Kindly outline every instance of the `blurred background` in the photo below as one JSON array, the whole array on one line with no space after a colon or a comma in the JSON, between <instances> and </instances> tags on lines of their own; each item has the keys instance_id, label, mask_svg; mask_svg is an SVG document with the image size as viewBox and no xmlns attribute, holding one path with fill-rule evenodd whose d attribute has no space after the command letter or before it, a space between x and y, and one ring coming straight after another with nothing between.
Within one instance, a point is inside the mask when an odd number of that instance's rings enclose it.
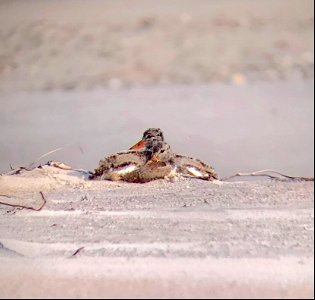
<instances>
[{"instance_id":1,"label":"blurred background","mask_svg":"<svg viewBox=\"0 0 315 300\"><path fill-rule=\"evenodd\" d=\"M298 176L311 176L314 172L314 3L310 0L159 0L103 0L32 0L26 1L0 0L0 173L31 163L43 154L60 147L64 149L42 159L42 164L51 159L65 162L76 168L92 170L97 167L100 159L115 152L127 149L140 139L144 130L150 127L160 127L175 152L199 158L214 166L220 176L268 168Z\"/></svg>"}]
</instances>

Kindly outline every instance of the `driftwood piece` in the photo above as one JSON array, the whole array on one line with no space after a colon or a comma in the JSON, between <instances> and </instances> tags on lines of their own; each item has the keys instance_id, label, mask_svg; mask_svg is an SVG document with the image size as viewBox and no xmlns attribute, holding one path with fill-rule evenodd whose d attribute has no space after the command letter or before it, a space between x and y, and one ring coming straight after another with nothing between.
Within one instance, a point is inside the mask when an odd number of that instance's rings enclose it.
<instances>
[{"instance_id":1,"label":"driftwood piece","mask_svg":"<svg viewBox=\"0 0 315 300\"><path fill-rule=\"evenodd\" d=\"M260 170L258 171L246 173L238 173L234 175L222 178L221 181L226 181L236 177L242 177L249 176L247 177L259 176L263 176L268 177L274 179L283 180L283 178L284 178L295 181L314 181L314 177L307 177L291 176L272 170Z\"/></svg>"}]
</instances>

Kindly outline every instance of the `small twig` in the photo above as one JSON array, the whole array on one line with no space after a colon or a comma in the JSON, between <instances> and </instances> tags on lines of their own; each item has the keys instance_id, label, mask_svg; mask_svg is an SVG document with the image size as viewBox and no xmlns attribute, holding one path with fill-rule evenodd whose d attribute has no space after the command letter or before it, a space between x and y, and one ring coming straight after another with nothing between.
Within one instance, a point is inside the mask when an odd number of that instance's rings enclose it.
<instances>
[{"instance_id":1,"label":"small twig","mask_svg":"<svg viewBox=\"0 0 315 300\"><path fill-rule=\"evenodd\" d=\"M6 173L3 175L14 175L21 174L19 173L23 170L28 171L32 170L32 169L24 167L20 167L16 169L13 169L13 170Z\"/></svg>"},{"instance_id":2,"label":"small twig","mask_svg":"<svg viewBox=\"0 0 315 300\"><path fill-rule=\"evenodd\" d=\"M39 157L36 161L31 163L28 167L21 167L14 169L12 167L10 163L10 165L11 171L8 172L3 175L15 175L20 174L22 170L29 171L33 170L34 169L38 167L33 165L35 165L35 163L37 163L43 158L55 152L62 150L65 147L61 147L56 149L55 149L44 154Z\"/></svg>"},{"instance_id":3,"label":"small twig","mask_svg":"<svg viewBox=\"0 0 315 300\"><path fill-rule=\"evenodd\" d=\"M13 204L0 201L0 205L1 204L13 207L29 209L31 210L38 211L42 210L42 209L46 203L47 201L44 196L42 192L41 191L39 192L43 201L43 202L39 208L35 208L33 207L20 204ZM13 198L12 197L5 195L0 195L1 196L9 198Z\"/></svg>"},{"instance_id":4,"label":"small twig","mask_svg":"<svg viewBox=\"0 0 315 300\"><path fill-rule=\"evenodd\" d=\"M37 158L37 160L31 163L30 163L28 167L21 167L14 169L10 163L10 167L11 171L8 172L0 175L15 175L20 174L21 170L30 171L38 167L33 165L37 164L42 158L43 158L49 155L64 149L64 148L69 147L67 146L65 147L60 147L50 151L44 154ZM79 144L78 148L83 156L84 152L81 146ZM41 165L38 166L41 167Z\"/></svg>"},{"instance_id":5,"label":"small twig","mask_svg":"<svg viewBox=\"0 0 315 300\"><path fill-rule=\"evenodd\" d=\"M226 181L233 178L243 176L266 176L273 179L280 179L280 177L275 175L267 174L268 173L273 173L289 179L291 180L310 181L314 181L314 177L305 177L291 176L272 170L260 170L258 171L246 173L238 173L234 175L222 178L221 181Z\"/></svg>"},{"instance_id":6,"label":"small twig","mask_svg":"<svg viewBox=\"0 0 315 300\"><path fill-rule=\"evenodd\" d=\"M34 162L29 165L29 169L30 168L36 163L37 163L43 158L51 154L59 151L65 148L63 147L59 147L59 148L52 150L42 155Z\"/></svg>"},{"instance_id":7,"label":"small twig","mask_svg":"<svg viewBox=\"0 0 315 300\"><path fill-rule=\"evenodd\" d=\"M81 247L77 249L71 256L72 257L76 256L80 251L84 249L84 247Z\"/></svg>"}]
</instances>

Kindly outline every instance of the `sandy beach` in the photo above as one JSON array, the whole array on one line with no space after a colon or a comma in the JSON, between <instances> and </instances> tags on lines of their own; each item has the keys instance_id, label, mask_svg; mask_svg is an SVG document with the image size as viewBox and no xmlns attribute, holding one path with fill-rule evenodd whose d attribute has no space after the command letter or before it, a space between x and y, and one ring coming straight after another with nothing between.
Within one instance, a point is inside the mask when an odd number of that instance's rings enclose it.
<instances>
[{"instance_id":1,"label":"sandy beach","mask_svg":"<svg viewBox=\"0 0 315 300\"><path fill-rule=\"evenodd\" d=\"M156 126L163 130L166 140L175 152L201 159L214 167L221 178L240 172L248 172L264 169L273 169L294 176L314 176L314 89L312 81L294 82L277 82L270 83L257 83L250 86L177 86L123 89L116 91L102 89L88 92L81 91L42 93L20 93L1 95L3 106L0 112L0 134L2 138L2 146L0 150L0 172L10 171L10 165L14 168L28 165L44 154L58 148L63 148L36 163L45 163L49 160L61 161L74 167L92 171L98 166L99 160L114 153L128 149L140 139L145 129Z\"/></svg>"},{"instance_id":2,"label":"sandy beach","mask_svg":"<svg viewBox=\"0 0 315 300\"><path fill-rule=\"evenodd\" d=\"M84 297L125 298L190 297L205 298L228 297L237 298L250 297L311 298L314 293L313 285L314 277L314 182L285 182L270 180L223 182L212 182L183 178L173 183L162 180L142 184L102 181L87 181L68 171L47 167L18 175L0 177L0 194L6 192L11 198L1 197L1 201L9 201L14 204L39 206L42 200L38 192L42 191L47 202L41 212L0 205L0 259L1 263L0 288L2 298L39 298Z\"/></svg>"},{"instance_id":3,"label":"sandy beach","mask_svg":"<svg viewBox=\"0 0 315 300\"><path fill-rule=\"evenodd\" d=\"M87 174L79 170L94 171L100 159L134 145L148 127L160 127L174 152L201 159L214 167L220 178L241 172L271 169L293 176L314 177L314 2L306 0L219 0L207 1L170 0L166 1L136 0L131 8L124 0L10 1L1 0L0 8L0 202L42 208L38 211L0 204L0 298L314 298L314 181L305 181L239 177L229 181L208 181L180 178L174 182L159 180L143 184L87 180ZM44 165L18 175L5 175L11 168ZM49 160L62 162L71 166L73 170L63 170L45 165ZM42 155L56 149L60 149L40 159Z\"/></svg>"},{"instance_id":4,"label":"sandy beach","mask_svg":"<svg viewBox=\"0 0 315 300\"><path fill-rule=\"evenodd\" d=\"M0 50L0 91L35 90L53 90L94 89L100 87L109 87L113 88L137 85L176 84L209 84L220 83L241 85L262 80L266 81L283 80L288 78L301 79L312 79L314 62L314 2L310 0L240 0L236 1L178 0L167 1L137 0L130 9L125 0L107 1L94 0L90 1L34 0L26 1L0 1L0 35L2 43Z\"/></svg>"},{"instance_id":5,"label":"sandy beach","mask_svg":"<svg viewBox=\"0 0 315 300\"><path fill-rule=\"evenodd\" d=\"M286 183L267 181L225 183L220 184L184 179L174 183L159 181L141 185L123 183L97 182L78 188L65 185L45 194L48 202L42 211L38 212L1 207L0 252L1 267L0 284L1 298L92 297L118 298L167 297L200 298L231 297L235 298L254 297L308 298L313 296L314 265L313 204L314 188L313 183Z\"/></svg>"}]
</instances>

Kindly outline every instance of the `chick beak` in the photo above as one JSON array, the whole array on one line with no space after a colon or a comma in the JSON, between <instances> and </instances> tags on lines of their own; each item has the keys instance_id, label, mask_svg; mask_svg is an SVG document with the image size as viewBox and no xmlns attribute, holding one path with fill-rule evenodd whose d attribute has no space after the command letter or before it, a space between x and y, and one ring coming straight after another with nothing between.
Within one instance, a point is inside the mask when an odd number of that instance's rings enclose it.
<instances>
[{"instance_id":1,"label":"chick beak","mask_svg":"<svg viewBox=\"0 0 315 300\"><path fill-rule=\"evenodd\" d=\"M145 149L145 142L142 140L140 141L130 148L128 149L131 150L141 150Z\"/></svg>"}]
</instances>

